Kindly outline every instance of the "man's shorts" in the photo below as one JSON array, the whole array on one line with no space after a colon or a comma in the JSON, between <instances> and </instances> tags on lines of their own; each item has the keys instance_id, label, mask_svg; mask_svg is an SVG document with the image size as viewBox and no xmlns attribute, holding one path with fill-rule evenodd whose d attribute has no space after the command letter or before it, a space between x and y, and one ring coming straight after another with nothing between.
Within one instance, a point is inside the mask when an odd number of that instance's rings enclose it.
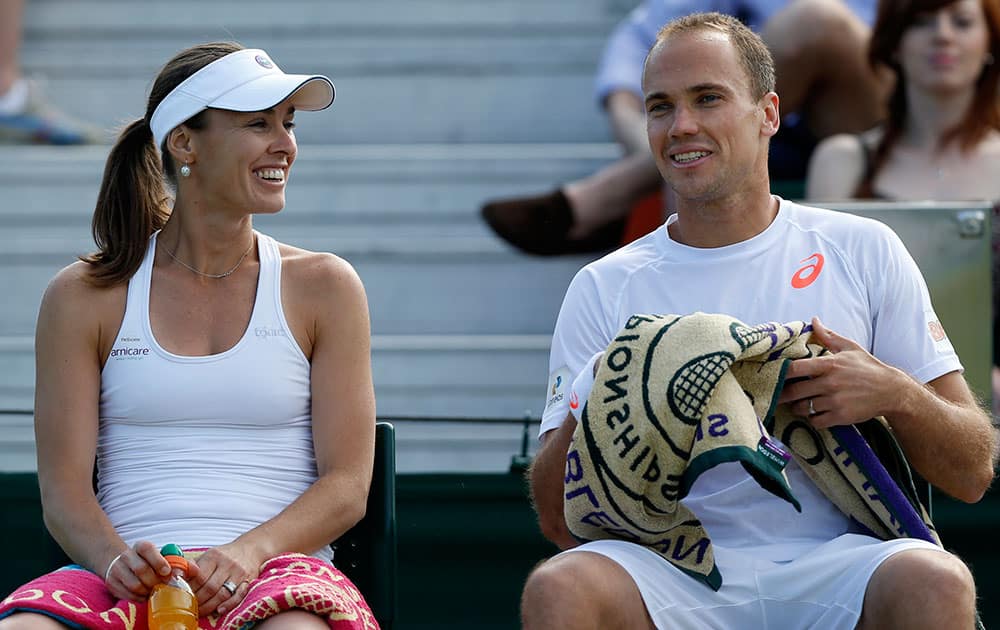
<instances>
[{"instance_id":1,"label":"man's shorts","mask_svg":"<svg viewBox=\"0 0 1000 630\"><path fill-rule=\"evenodd\" d=\"M854 629L859 619L869 578L883 561L898 552L910 549L944 550L925 541L910 539L882 541L864 535L846 534L831 541L812 548L791 561L775 562L756 550L727 548L713 545L716 561L724 582L720 590L716 591L680 571L656 553L642 546L622 541L605 540L588 543L563 553L587 551L603 555L619 563L634 579L657 629L725 630L810 629L821 630Z\"/></svg>"}]
</instances>

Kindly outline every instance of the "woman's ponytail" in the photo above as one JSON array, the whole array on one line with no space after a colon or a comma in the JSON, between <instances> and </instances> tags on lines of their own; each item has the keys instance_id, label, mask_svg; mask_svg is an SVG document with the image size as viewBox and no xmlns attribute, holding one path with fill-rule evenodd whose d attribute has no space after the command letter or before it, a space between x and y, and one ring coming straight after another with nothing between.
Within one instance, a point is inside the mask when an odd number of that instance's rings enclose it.
<instances>
[{"instance_id":1,"label":"woman's ponytail","mask_svg":"<svg viewBox=\"0 0 1000 630\"><path fill-rule=\"evenodd\" d=\"M149 236L164 225L170 213L170 196L166 189L159 154L154 144L152 132L146 119L139 119L125 127L108 156L92 222L92 234L99 250L81 259L92 265L91 279L97 286L110 286L128 280L139 267L145 254Z\"/></svg>"}]
</instances>

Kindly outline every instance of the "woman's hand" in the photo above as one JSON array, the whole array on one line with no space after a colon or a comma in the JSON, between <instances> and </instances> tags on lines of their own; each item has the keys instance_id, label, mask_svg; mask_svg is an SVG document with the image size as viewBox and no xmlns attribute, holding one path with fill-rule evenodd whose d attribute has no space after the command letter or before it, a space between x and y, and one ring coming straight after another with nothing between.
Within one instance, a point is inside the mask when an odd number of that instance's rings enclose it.
<instances>
[{"instance_id":1,"label":"woman's hand","mask_svg":"<svg viewBox=\"0 0 1000 630\"><path fill-rule=\"evenodd\" d=\"M199 603L199 616L205 616L215 613L221 615L232 610L241 603L249 588L249 583L258 576L261 562L251 556L247 547L232 543L207 550L197 558L198 574L190 582Z\"/></svg>"},{"instance_id":2,"label":"woman's hand","mask_svg":"<svg viewBox=\"0 0 1000 630\"><path fill-rule=\"evenodd\" d=\"M148 541L140 541L113 558L105 570L105 584L111 594L117 598L135 601L145 601L156 584L166 581L171 572L171 567L153 543ZM189 574L197 575L198 570L195 566Z\"/></svg>"}]
</instances>

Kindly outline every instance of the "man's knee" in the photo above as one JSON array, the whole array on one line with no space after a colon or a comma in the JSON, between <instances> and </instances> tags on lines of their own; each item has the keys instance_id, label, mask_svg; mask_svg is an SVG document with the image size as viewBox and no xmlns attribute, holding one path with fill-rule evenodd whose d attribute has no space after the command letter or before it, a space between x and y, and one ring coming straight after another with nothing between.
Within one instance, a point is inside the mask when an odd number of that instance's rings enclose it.
<instances>
[{"instance_id":1,"label":"man's knee","mask_svg":"<svg viewBox=\"0 0 1000 630\"><path fill-rule=\"evenodd\" d=\"M574 552L557 556L539 565L527 578L522 597L522 620L525 628L648 628L652 625L637 586L622 566L604 555L588 552Z\"/></svg>"},{"instance_id":2,"label":"man's knee","mask_svg":"<svg viewBox=\"0 0 1000 630\"><path fill-rule=\"evenodd\" d=\"M899 584L910 592L932 600L973 604L975 597L975 586L973 577L967 566L958 558L950 553L928 550L912 550L899 553L887 559L876 572L876 576L884 569Z\"/></svg>"},{"instance_id":3,"label":"man's knee","mask_svg":"<svg viewBox=\"0 0 1000 630\"><path fill-rule=\"evenodd\" d=\"M866 591L861 628L894 627L934 627L973 627L976 604L975 584L972 574L963 562L952 554L932 550L909 550L898 553L884 561L874 573ZM935 625L943 621L945 625Z\"/></svg>"},{"instance_id":4,"label":"man's knee","mask_svg":"<svg viewBox=\"0 0 1000 630\"><path fill-rule=\"evenodd\" d=\"M546 561L537 566L528 577L523 590L522 607L527 617L541 608L559 607L562 602L595 601L600 592L589 592L594 584L588 584L591 571L591 554L572 553L557 556Z\"/></svg>"}]
</instances>

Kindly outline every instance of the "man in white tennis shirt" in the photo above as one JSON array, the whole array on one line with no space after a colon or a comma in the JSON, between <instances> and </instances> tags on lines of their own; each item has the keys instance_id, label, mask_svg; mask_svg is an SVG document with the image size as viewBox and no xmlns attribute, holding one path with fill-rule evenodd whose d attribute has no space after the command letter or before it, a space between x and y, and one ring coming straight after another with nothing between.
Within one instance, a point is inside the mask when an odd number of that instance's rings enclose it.
<instances>
[{"instance_id":1,"label":"man in white tennis shirt","mask_svg":"<svg viewBox=\"0 0 1000 630\"><path fill-rule=\"evenodd\" d=\"M861 533L791 462L786 472L802 503L802 513L761 489L738 465L722 464L701 475L684 501L711 536L724 582L717 592L686 575L650 549L629 542L606 540L580 545L568 531L563 512L563 489L567 448L592 382L593 363L632 313L724 312L751 325L769 321L812 320L815 338L834 353L791 363L788 379L807 378L786 386L780 400L819 428L860 422L877 415L885 416L914 469L937 487L966 502L978 501L991 483L995 439L990 422L967 386L956 354L939 327L922 276L897 236L880 223L850 215L799 206L769 194L767 147L779 124L779 102L774 90L773 62L761 39L733 18L717 14L697 14L672 22L660 32L646 62L643 80L648 139L659 170L681 200L676 214L654 233L582 269L568 289L555 330L550 361L549 403L542 418L540 449L531 472L532 494L545 536L567 551L539 566L527 580L522 607L524 628L879 628L973 628L975 621L975 584L961 560L925 541L906 539L883 541Z\"/></svg>"}]
</instances>

